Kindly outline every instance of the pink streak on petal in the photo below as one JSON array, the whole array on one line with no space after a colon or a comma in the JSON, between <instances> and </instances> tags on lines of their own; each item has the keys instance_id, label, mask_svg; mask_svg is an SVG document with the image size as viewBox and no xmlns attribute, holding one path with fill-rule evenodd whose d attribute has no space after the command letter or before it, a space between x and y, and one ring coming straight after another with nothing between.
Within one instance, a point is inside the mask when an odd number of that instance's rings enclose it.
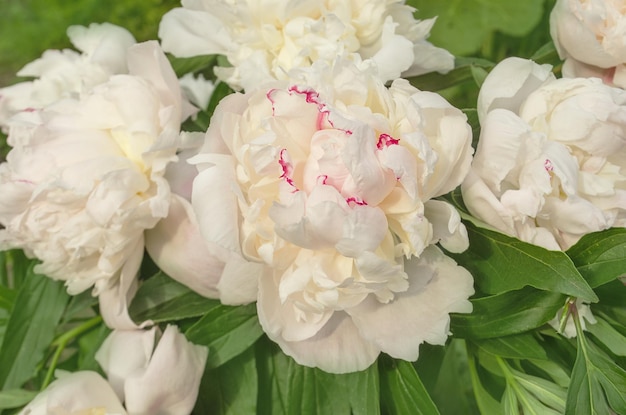
<instances>
[{"instance_id":1,"label":"pink streak on petal","mask_svg":"<svg viewBox=\"0 0 626 415\"><path fill-rule=\"evenodd\" d=\"M392 145L398 145L399 143L399 139L396 139L391 136L387 134L384 133L379 135L377 146L378 149L381 150L386 147L388 147Z\"/></svg>"}]
</instances>

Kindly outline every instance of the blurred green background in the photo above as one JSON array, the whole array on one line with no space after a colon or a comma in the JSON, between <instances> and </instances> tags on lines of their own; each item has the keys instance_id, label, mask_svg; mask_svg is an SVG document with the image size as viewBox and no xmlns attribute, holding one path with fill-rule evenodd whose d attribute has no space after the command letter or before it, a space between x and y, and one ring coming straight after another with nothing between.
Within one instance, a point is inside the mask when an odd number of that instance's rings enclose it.
<instances>
[{"instance_id":1,"label":"blurred green background","mask_svg":"<svg viewBox=\"0 0 626 415\"><path fill-rule=\"evenodd\" d=\"M39 57L44 50L71 47L66 35L67 26L76 24L87 25L93 22L102 22L107 21L127 28L134 34L138 41L156 39L159 20L166 11L181 4L179 0L0 0L0 87L16 82L15 73L25 64Z\"/></svg>"}]
</instances>

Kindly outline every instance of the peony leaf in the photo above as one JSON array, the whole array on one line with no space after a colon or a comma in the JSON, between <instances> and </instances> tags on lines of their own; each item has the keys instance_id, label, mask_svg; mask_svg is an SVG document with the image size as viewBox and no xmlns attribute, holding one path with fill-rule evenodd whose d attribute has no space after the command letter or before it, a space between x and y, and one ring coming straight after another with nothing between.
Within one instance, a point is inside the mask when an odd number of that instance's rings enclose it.
<instances>
[{"instance_id":1,"label":"peony leaf","mask_svg":"<svg viewBox=\"0 0 626 415\"><path fill-rule=\"evenodd\" d=\"M259 414L309 414L313 415L334 414L375 415L380 413L379 394L379 378L378 369L375 364L363 371L345 374L335 374L327 373L315 368L306 367L299 365L291 358L282 353L276 345L264 337L257 344L257 365L259 373L259 396L264 398L259 400Z\"/></svg>"},{"instance_id":2,"label":"peony leaf","mask_svg":"<svg viewBox=\"0 0 626 415\"><path fill-rule=\"evenodd\" d=\"M38 274L33 271L34 264L32 262L25 279L18 292L15 301L15 305L11 312L0 350L0 386L3 390L22 386L26 381L35 375L36 367L44 357L44 353L54 338L57 327L69 298L64 288L63 283Z\"/></svg>"},{"instance_id":3,"label":"peony leaf","mask_svg":"<svg viewBox=\"0 0 626 415\"><path fill-rule=\"evenodd\" d=\"M451 328L455 336L480 339L500 337L524 332L541 326L554 317L565 301L565 296L561 294L547 291L541 291L530 288L525 288L520 290L472 300L473 310L472 314L453 314L451 322Z\"/></svg>"},{"instance_id":4,"label":"peony leaf","mask_svg":"<svg viewBox=\"0 0 626 415\"><path fill-rule=\"evenodd\" d=\"M29 402L36 396L38 392L25 390L21 389L9 389L11 390L0 391L0 409L15 408L21 407Z\"/></svg>"},{"instance_id":5,"label":"peony leaf","mask_svg":"<svg viewBox=\"0 0 626 415\"><path fill-rule=\"evenodd\" d=\"M585 329L589 332L610 350L614 355L625 357L626 355L626 338L604 319L596 316L596 324L587 324Z\"/></svg>"},{"instance_id":6,"label":"peony leaf","mask_svg":"<svg viewBox=\"0 0 626 415\"><path fill-rule=\"evenodd\" d=\"M451 0L445 1L409 0L406 2L417 9L416 18L423 19L437 16L438 19L431 32L430 41L437 46L445 48L455 55L469 55L477 52L493 31L497 31L514 36L523 36L528 34L539 22L543 14L543 0L512 1L508 0Z\"/></svg>"},{"instance_id":7,"label":"peony leaf","mask_svg":"<svg viewBox=\"0 0 626 415\"><path fill-rule=\"evenodd\" d=\"M531 332L519 334L480 340L475 342L480 348L489 353L501 357L515 359L526 359L549 360L545 350Z\"/></svg>"},{"instance_id":8,"label":"peony leaf","mask_svg":"<svg viewBox=\"0 0 626 415\"><path fill-rule=\"evenodd\" d=\"M136 294L129 308L130 314L134 321L140 321L151 320L156 323L179 320L189 318L202 316L214 308L220 305L219 301L208 299L197 294L185 286L173 280L160 271L142 284Z\"/></svg>"},{"instance_id":9,"label":"peony leaf","mask_svg":"<svg viewBox=\"0 0 626 415\"><path fill-rule=\"evenodd\" d=\"M469 234L470 246L468 250L461 254L451 255L461 265L467 268L473 275L476 283L483 292L490 294L496 294L519 289L526 286L530 286L540 289L565 294L582 299L588 302L595 302L599 299L578 271L567 255L559 251L550 251L497 232L478 227L471 223L465 222Z\"/></svg>"},{"instance_id":10,"label":"peony leaf","mask_svg":"<svg viewBox=\"0 0 626 415\"><path fill-rule=\"evenodd\" d=\"M381 406L386 409L385 413L400 414L439 414L438 410L422 383L415 369L411 363L400 360L394 360L385 355L379 358L379 365L381 385Z\"/></svg>"},{"instance_id":11,"label":"peony leaf","mask_svg":"<svg viewBox=\"0 0 626 415\"><path fill-rule=\"evenodd\" d=\"M576 266L578 270L587 281L591 287L597 287L618 277L626 274L626 229L622 228L614 228L603 231L592 233L584 236L573 246L566 252Z\"/></svg>"},{"instance_id":12,"label":"peony leaf","mask_svg":"<svg viewBox=\"0 0 626 415\"><path fill-rule=\"evenodd\" d=\"M258 381L254 350L251 348L219 367L205 370L200 386L198 397L193 413L199 414L228 415L253 414L257 412L257 405L259 385Z\"/></svg>"},{"instance_id":13,"label":"peony leaf","mask_svg":"<svg viewBox=\"0 0 626 415\"><path fill-rule=\"evenodd\" d=\"M263 332L257 317L255 304L249 304L244 306L230 306L218 305L213 307L197 322L184 333L191 342L201 345L209 346L209 353L206 367L212 368L220 366L246 350L260 338Z\"/></svg>"},{"instance_id":14,"label":"peony leaf","mask_svg":"<svg viewBox=\"0 0 626 415\"><path fill-rule=\"evenodd\" d=\"M570 385L568 391L565 414L579 414L602 415L610 413L609 407L615 412L622 414L626 413L626 375L626 371L620 367L592 343L587 341L582 330L577 330L578 353L572 372Z\"/></svg>"},{"instance_id":15,"label":"peony leaf","mask_svg":"<svg viewBox=\"0 0 626 415\"><path fill-rule=\"evenodd\" d=\"M185 58L175 57L168 54L168 59L172 67L179 78L188 73L194 73L203 72L208 74L212 74L211 68L217 63L217 55L207 55Z\"/></svg>"},{"instance_id":16,"label":"peony leaf","mask_svg":"<svg viewBox=\"0 0 626 415\"><path fill-rule=\"evenodd\" d=\"M474 395L481 414L498 415L503 414L504 412L503 406L490 394L484 386L479 375L479 368L474 357L469 357L468 361L470 374L471 376Z\"/></svg>"}]
</instances>

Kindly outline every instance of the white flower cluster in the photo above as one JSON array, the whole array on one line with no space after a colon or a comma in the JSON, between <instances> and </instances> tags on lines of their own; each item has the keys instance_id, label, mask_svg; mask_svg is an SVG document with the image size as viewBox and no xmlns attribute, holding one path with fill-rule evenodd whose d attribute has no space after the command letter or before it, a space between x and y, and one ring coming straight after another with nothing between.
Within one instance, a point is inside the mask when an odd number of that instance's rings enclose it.
<instances>
[{"instance_id":1,"label":"white flower cluster","mask_svg":"<svg viewBox=\"0 0 626 415\"><path fill-rule=\"evenodd\" d=\"M495 67L482 85L478 105L482 133L473 159L472 131L463 112L435 93L419 90L400 77L451 69L454 56L426 41L435 19L416 21L413 9L400 0L311 1L183 0L181 6L164 15L159 32L161 40L139 43L124 29L108 24L70 27L68 35L78 51L49 51L18 73L35 79L0 90L0 127L7 132L11 151L0 167L0 249L18 248L39 261L36 271L65 282L70 295L92 289L106 324L115 330L97 356L109 380L93 372L79 372L60 378L23 410L23 414L50 413L188 413L193 406L207 355L206 349L189 344L175 327L168 327L153 353L155 330L142 330L153 322L132 322L128 310L145 250L162 271L203 296L231 305L254 303L264 332L298 363L338 374L366 369L383 352L397 359L416 360L422 343L443 345L450 334L450 313L472 312L473 277L444 252L462 253L468 246L468 234L455 207L439 198L461 185L465 204L474 216L505 233L549 249L564 250L588 233L626 224L626 93L620 88L624 59L612 53L619 24L588 34L589 41L602 37L606 60L583 60L584 48L569 39L571 21L594 21L597 2L558 1L553 16L553 33L570 78L556 79L550 68L517 58L507 59ZM220 53L230 64L214 67L217 78L237 91L219 101L206 132L183 132L183 121L207 107L214 84L190 73L178 79L163 50L181 58ZM612 71L604 79L576 78L579 62ZM622 18L611 2L604 2L606 23Z\"/></svg>"}]
</instances>

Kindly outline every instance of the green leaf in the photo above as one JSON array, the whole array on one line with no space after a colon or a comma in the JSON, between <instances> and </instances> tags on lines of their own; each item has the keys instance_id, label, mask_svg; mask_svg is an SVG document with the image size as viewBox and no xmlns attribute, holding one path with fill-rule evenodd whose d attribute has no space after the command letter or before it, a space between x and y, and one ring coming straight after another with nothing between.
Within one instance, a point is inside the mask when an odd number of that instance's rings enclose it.
<instances>
[{"instance_id":1,"label":"green leaf","mask_svg":"<svg viewBox=\"0 0 626 415\"><path fill-rule=\"evenodd\" d=\"M538 289L561 293L582 299L588 302L594 302L599 299L578 271L567 255L559 251L550 251L540 247L497 232L475 226L471 223L466 222L471 247L463 253L451 255L461 265L467 268L473 275L476 283L484 293L493 294L516 290L526 286L531 286Z\"/></svg>"},{"instance_id":2,"label":"green leaf","mask_svg":"<svg viewBox=\"0 0 626 415\"><path fill-rule=\"evenodd\" d=\"M82 370L90 370L97 371L101 368L95 359L95 355L104 341L112 331L102 323L95 329L81 336L78 341L79 349L78 363L77 369Z\"/></svg>"},{"instance_id":3,"label":"green leaf","mask_svg":"<svg viewBox=\"0 0 626 415\"><path fill-rule=\"evenodd\" d=\"M438 19L431 32L430 41L456 55L469 55L475 53L485 42L492 32L497 31L514 36L523 36L528 34L539 22L543 14L543 0L512 1L508 0L453 0L443 1L421 0L409 0L406 2L417 9L416 18L423 19L438 16Z\"/></svg>"},{"instance_id":4,"label":"green leaf","mask_svg":"<svg viewBox=\"0 0 626 415\"><path fill-rule=\"evenodd\" d=\"M470 357L468 360L470 374L471 376L474 395L481 414L498 415L504 413L504 408L486 389L483 385L479 376L477 368L475 357Z\"/></svg>"},{"instance_id":5,"label":"green leaf","mask_svg":"<svg viewBox=\"0 0 626 415\"><path fill-rule=\"evenodd\" d=\"M46 350L53 340L57 327L69 298L64 289L63 283L35 273L32 269L33 265L29 271L27 277L17 294L15 306L12 310L0 351L0 386L4 389L20 387L26 381L34 376L36 367L43 358Z\"/></svg>"},{"instance_id":6,"label":"green leaf","mask_svg":"<svg viewBox=\"0 0 626 415\"><path fill-rule=\"evenodd\" d=\"M168 58L176 74L179 78L188 73L197 73L212 68L217 62L217 55L207 55L184 58L175 57L168 54Z\"/></svg>"},{"instance_id":7,"label":"green leaf","mask_svg":"<svg viewBox=\"0 0 626 415\"><path fill-rule=\"evenodd\" d=\"M254 350L250 348L220 367L206 370L202 378L196 403L193 413L198 414L225 415L244 415L257 413L257 396L259 388Z\"/></svg>"},{"instance_id":8,"label":"green leaf","mask_svg":"<svg viewBox=\"0 0 626 415\"><path fill-rule=\"evenodd\" d=\"M184 333L191 342L209 347L209 353L207 363L208 368L217 367L227 362L247 349L264 334L257 317L255 303L243 306L231 306L217 305L213 307L197 322Z\"/></svg>"},{"instance_id":9,"label":"green leaf","mask_svg":"<svg viewBox=\"0 0 626 415\"><path fill-rule=\"evenodd\" d=\"M594 415L602 415L610 413L609 408L620 414L626 414L626 371L614 363L605 353L592 343L587 341L578 323L577 328L577 336L578 352L572 373L566 404L566 415L583 413Z\"/></svg>"},{"instance_id":10,"label":"green leaf","mask_svg":"<svg viewBox=\"0 0 626 415\"><path fill-rule=\"evenodd\" d=\"M151 320L155 323L173 321L202 316L214 308L220 305L219 301L208 299L197 294L185 286L172 279L163 273L159 272L142 284L135 296L129 308L130 314L134 321L140 321Z\"/></svg>"},{"instance_id":11,"label":"green leaf","mask_svg":"<svg viewBox=\"0 0 626 415\"><path fill-rule=\"evenodd\" d=\"M381 388L381 405L386 409L386 413L393 414L421 415L434 414L439 414L438 410L422 383L414 367L408 362L400 360L396 360L384 355L379 358L379 365Z\"/></svg>"},{"instance_id":12,"label":"green leaf","mask_svg":"<svg viewBox=\"0 0 626 415\"><path fill-rule=\"evenodd\" d=\"M545 379L529 375L525 373L514 370L512 370L516 381L526 390L529 392L543 404L561 413L564 413L567 392L566 389L556 384ZM545 408L538 414L543 414L546 410Z\"/></svg>"},{"instance_id":13,"label":"green leaf","mask_svg":"<svg viewBox=\"0 0 626 415\"><path fill-rule=\"evenodd\" d=\"M8 389L10 390L0 391L0 409L17 408L27 404L37 395L37 392L20 389Z\"/></svg>"},{"instance_id":14,"label":"green leaf","mask_svg":"<svg viewBox=\"0 0 626 415\"><path fill-rule=\"evenodd\" d=\"M520 411L517 395L514 390L511 386L507 385L503 397L502 404L505 415L519 415Z\"/></svg>"},{"instance_id":15,"label":"green leaf","mask_svg":"<svg viewBox=\"0 0 626 415\"><path fill-rule=\"evenodd\" d=\"M595 324L586 323L586 330L593 335L613 353L618 356L626 356L626 338L614 328L605 320L597 316Z\"/></svg>"},{"instance_id":16,"label":"green leaf","mask_svg":"<svg viewBox=\"0 0 626 415\"><path fill-rule=\"evenodd\" d=\"M15 301L16 293L17 292L2 285L0 285L0 308L9 311L11 310Z\"/></svg>"},{"instance_id":17,"label":"green leaf","mask_svg":"<svg viewBox=\"0 0 626 415\"><path fill-rule=\"evenodd\" d=\"M287 356L273 343L264 337L256 344L259 379L259 415L280 414L308 414L315 415L334 414L375 415L380 413L378 366L374 364L364 371L345 374L331 374L320 370L299 365L291 358Z\"/></svg>"},{"instance_id":18,"label":"green leaf","mask_svg":"<svg viewBox=\"0 0 626 415\"><path fill-rule=\"evenodd\" d=\"M596 287L615 279L620 276L626 274L626 229L622 228L614 228L603 231L589 234L584 236L573 246L566 252L591 287Z\"/></svg>"},{"instance_id":19,"label":"green leaf","mask_svg":"<svg viewBox=\"0 0 626 415\"><path fill-rule=\"evenodd\" d=\"M487 352L500 357L516 359L525 359L548 360L546 352L534 335L530 333L524 333L520 334L488 339L483 339L475 342L479 347Z\"/></svg>"},{"instance_id":20,"label":"green leaf","mask_svg":"<svg viewBox=\"0 0 626 415\"><path fill-rule=\"evenodd\" d=\"M456 336L479 339L500 337L524 332L541 326L554 317L563 304L566 298L563 294L545 291L539 291L528 287L521 290L471 300L474 311L470 314L452 314L451 329Z\"/></svg>"},{"instance_id":21,"label":"green leaf","mask_svg":"<svg viewBox=\"0 0 626 415\"><path fill-rule=\"evenodd\" d=\"M472 80L477 81L477 77L484 72L486 74L495 64L484 59L472 58L466 58L458 57L455 62L455 68L447 73L443 74L432 72L417 76L407 78L412 85L421 90L434 91L440 91L466 82Z\"/></svg>"}]
</instances>

